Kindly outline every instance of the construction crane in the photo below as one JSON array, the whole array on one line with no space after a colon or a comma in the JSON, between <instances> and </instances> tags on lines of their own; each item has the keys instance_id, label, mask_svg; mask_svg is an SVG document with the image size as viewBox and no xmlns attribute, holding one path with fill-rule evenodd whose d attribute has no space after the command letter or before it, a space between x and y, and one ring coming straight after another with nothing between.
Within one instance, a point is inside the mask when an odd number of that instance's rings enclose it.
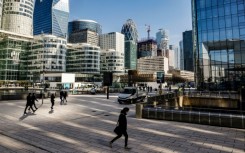
<instances>
[{"instance_id":1,"label":"construction crane","mask_svg":"<svg viewBox=\"0 0 245 153\"><path fill-rule=\"evenodd\" d=\"M150 25L145 24L145 26L148 28L146 29L148 34L148 39L150 39L150 33L151 29L150 31Z\"/></svg>"}]
</instances>

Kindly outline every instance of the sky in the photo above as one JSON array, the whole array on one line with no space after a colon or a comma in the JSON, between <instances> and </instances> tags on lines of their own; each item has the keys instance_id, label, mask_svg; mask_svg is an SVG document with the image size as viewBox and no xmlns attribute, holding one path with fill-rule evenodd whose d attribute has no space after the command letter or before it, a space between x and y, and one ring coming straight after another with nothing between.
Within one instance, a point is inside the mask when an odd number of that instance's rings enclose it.
<instances>
[{"instance_id":1,"label":"sky","mask_svg":"<svg viewBox=\"0 0 245 153\"><path fill-rule=\"evenodd\" d=\"M149 25L151 30L150 33L150 37L156 37L156 33L160 28L169 30L169 44L175 45L179 46L179 41L182 40L182 32L192 29L191 12L191 0L70 0L70 17L69 21L78 19L82 19L93 20L99 23L102 27L102 33L117 32L121 32L122 27L127 19L132 19L136 24L139 36L139 40L142 38L147 38L147 25Z\"/></svg>"}]
</instances>

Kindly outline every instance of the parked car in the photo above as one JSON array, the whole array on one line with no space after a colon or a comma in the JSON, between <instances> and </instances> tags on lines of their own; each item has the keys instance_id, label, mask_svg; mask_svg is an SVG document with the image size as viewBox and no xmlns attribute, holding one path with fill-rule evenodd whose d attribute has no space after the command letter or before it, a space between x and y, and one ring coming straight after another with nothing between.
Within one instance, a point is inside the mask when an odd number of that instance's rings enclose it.
<instances>
[{"instance_id":1,"label":"parked car","mask_svg":"<svg viewBox=\"0 0 245 153\"><path fill-rule=\"evenodd\" d=\"M146 91L138 90L138 88L134 87L125 87L123 91L123 92L118 95L118 101L120 104L124 103L124 104L128 103L129 104L136 103L138 101L142 101L146 98L147 94Z\"/></svg>"}]
</instances>

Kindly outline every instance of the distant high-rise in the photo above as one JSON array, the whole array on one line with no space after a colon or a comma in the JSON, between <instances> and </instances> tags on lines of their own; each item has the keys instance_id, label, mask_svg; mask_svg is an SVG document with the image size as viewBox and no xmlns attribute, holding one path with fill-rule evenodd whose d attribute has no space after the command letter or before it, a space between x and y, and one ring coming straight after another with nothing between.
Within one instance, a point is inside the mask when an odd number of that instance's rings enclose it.
<instances>
[{"instance_id":1,"label":"distant high-rise","mask_svg":"<svg viewBox=\"0 0 245 153\"><path fill-rule=\"evenodd\" d=\"M12 1L8 0L4 0L3 5L2 12L0 8L0 10L2 14L2 30L8 31L11 32L18 34L30 36L34 35L33 34L33 12L34 0L27 0L29 1L20 0L22 1L18 0ZM2 5L2 1L0 2L1 4L0 5Z\"/></svg>"},{"instance_id":2,"label":"distant high-rise","mask_svg":"<svg viewBox=\"0 0 245 153\"><path fill-rule=\"evenodd\" d=\"M179 43L179 52L180 56L179 54L180 62L180 70L184 70L184 57L183 53L184 55L183 50L183 42L182 39Z\"/></svg>"},{"instance_id":3,"label":"distant high-rise","mask_svg":"<svg viewBox=\"0 0 245 153\"><path fill-rule=\"evenodd\" d=\"M157 41L156 43L155 39L142 39L142 40L138 42L138 48L137 46L138 54L137 52L138 56L138 59L143 57L156 56L157 56Z\"/></svg>"},{"instance_id":4,"label":"distant high-rise","mask_svg":"<svg viewBox=\"0 0 245 153\"><path fill-rule=\"evenodd\" d=\"M68 39L69 43L86 43L98 46L99 35L102 33L102 29L100 23L99 25L96 21L90 20L76 20L69 22L68 27Z\"/></svg>"},{"instance_id":5,"label":"distant high-rise","mask_svg":"<svg viewBox=\"0 0 245 153\"><path fill-rule=\"evenodd\" d=\"M169 44L169 32L168 30L160 29L159 30L156 34L156 38L158 50L159 49L165 50L168 49L169 45L168 42Z\"/></svg>"},{"instance_id":6,"label":"distant high-rise","mask_svg":"<svg viewBox=\"0 0 245 153\"><path fill-rule=\"evenodd\" d=\"M125 24L124 24L122 28L121 33L125 35L125 69L137 70L137 48L138 34L137 30L136 25L133 21L132 19L128 19Z\"/></svg>"},{"instance_id":7,"label":"distant high-rise","mask_svg":"<svg viewBox=\"0 0 245 153\"><path fill-rule=\"evenodd\" d=\"M69 9L69 0L36 0L35 3L34 16L33 20L34 26L34 35L38 35L43 33L46 34L50 34L56 36L65 38L67 34L68 29Z\"/></svg>"},{"instance_id":8,"label":"distant high-rise","mask_svg":"<svg viewBox=\"0 0 245 153\"><path fill-rule=\"evenodd\" d=\"M184 70L190 71L194 71L194 62L193 47L193 43L192 30L188 31L183 32L183 48L184 64Z\"/></svg>"}]
</instances>

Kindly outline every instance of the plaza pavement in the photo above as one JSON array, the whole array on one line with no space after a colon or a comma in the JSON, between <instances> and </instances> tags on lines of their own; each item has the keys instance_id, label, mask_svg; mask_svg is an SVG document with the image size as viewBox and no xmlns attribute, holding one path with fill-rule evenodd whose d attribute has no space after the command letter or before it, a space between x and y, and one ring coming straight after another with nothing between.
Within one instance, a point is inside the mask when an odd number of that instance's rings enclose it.
<instances>
[{"instance_id":1,"label":"plaza pavement","mask_svg":"<svg viewBox=\"0 0 245 153\"><path fill-rule=\"evenodd\" d=\"M60 105L57 97L53 111L50 110L50 103L49 99L45 99L43 105L40 100L36 103L39 108L34 114L30 113L24 116L23 113L26 103L24 100L14 101L0 101L0 153L52 153L81 153L85 152L94 153L126 152L145 153L155 153L159 152L166 153L170 152L187 153L241 153L245 153L245 130L194 124L159 120L135 119L135 105L121 105L116 102L116 95L111 95L108 100L105 95L69 95L67 105ZM130 108L128 115L128 123L129 145L132 149L130 150L124 150L124 136L114 143L112 148L108 148L108 142L115 136L114 131L120 110L126 106Z\"/></svg>"}]
</instances>

